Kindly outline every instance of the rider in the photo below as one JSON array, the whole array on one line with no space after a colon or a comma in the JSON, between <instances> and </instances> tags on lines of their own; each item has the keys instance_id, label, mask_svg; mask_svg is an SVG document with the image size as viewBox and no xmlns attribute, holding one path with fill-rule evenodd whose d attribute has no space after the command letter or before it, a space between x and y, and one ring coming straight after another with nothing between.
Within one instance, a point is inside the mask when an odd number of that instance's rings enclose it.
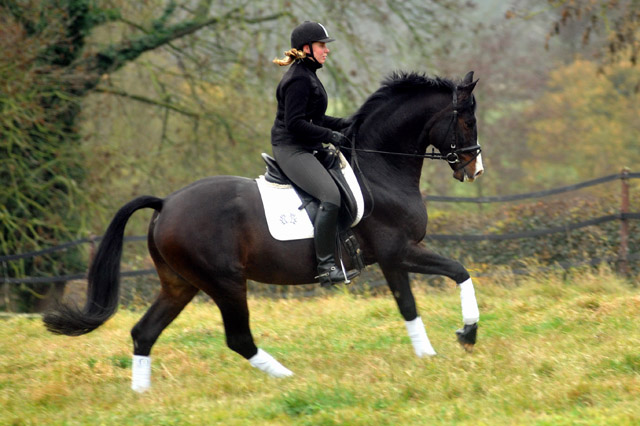
<instances>
[{"instance_id":1,"label":"rider","mask_svg":"<svg viewBox=\"0 0 640 426\"><path fill-rule=\"evenodd\" d=\"M320 283L324 286L347 281L359 274L358 270L348 270L346 278L342 269L337 267L334 255L338 216L341 200L339 190L328 172L313 154L323 149L322 142L330 142L337 147L347 144L348 140L340 131L348 126L349 122L345 119L332 117L325 115L328 101L326 92L315 72L325 63L329 50L326 44L333 41L324 26L315 22L306 21L293 30L291 36L291 49L285 52L285 59L274 59L274 63L283 66L292 65L282 78L276 90L277 106L277 113L271 132L272 149L274 156L284 173L300 188L318 200L320 204L314 224L314 242L318 266L318 276Z\"/></svg>"}]
</instances>

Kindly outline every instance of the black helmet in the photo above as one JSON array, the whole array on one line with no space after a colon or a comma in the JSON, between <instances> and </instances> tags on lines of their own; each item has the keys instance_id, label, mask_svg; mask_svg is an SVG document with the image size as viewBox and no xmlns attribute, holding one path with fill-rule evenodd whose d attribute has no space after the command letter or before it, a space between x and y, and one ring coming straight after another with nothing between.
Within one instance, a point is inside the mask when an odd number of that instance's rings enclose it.
<instances>
[{"instance_id":1,"label":"black helmet","mask_svg":"<svg viewBox=\"0 0 640 426\"><path fill-rule=\"evenodd\" d=\"M314 42L323 42L327 43L335 40L329 36L327 31L324 26L319 23L308 21L306 21L298 26L292 31L291 38L291 47L301 50L304 45L313 43Z\"/></svg>"}]
</instances>

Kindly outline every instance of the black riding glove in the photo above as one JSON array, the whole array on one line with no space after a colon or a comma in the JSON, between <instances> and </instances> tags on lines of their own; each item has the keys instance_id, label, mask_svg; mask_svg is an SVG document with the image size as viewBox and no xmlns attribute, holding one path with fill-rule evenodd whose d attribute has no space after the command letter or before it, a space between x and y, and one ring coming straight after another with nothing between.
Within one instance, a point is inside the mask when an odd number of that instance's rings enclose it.
<instances>
[{"instance_id":1,"label":"black riding glove","mask_svg":"<svg viewBox=\"0 0 640 426\"><path fill-rule=\"evenodd\" d=\"M339 148L343 146L348 146L350 145L350 141L345 135L341 133L336 131L332 131L330 141L333 145Z\"/></svg>"}]
</instances>

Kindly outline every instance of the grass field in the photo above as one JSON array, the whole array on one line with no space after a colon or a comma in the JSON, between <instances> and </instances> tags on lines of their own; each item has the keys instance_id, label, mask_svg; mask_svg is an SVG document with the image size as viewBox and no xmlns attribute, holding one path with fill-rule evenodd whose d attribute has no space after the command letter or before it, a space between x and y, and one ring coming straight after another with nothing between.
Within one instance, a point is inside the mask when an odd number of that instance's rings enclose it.
<instances>
[{"instance_id":1,"label":"grass field","mask_svg":"<svg viewBox=\"0 0 640 426\"><path fill-rule=\"evenodd\" d=\"M570 276L541 275L516 281L512 278L475 279L481 315L479 342L473 354L466 354L455 341L454 330L461 325L458 293L453 286L437 289L423 285L414 292L430 338L439 355L430 359L416 359L402 320L391 297L358 295L338 291L324 297L301 300L250 299L253 331L258 344L296 374L288 379L273 379L250 366L248 362L226 348L219 314L215 305L204 303L191 304L160 338L152 353L152 390L140 395L130 391L131 328L143 311L120 310L113 319L89 335L73 338L47 334L39 318L12 317L0 319L0 425L431 425L446 424L479 425L640 425L640 321L640 296L638 288L608 272L581 271Z\"/></svg>"}]
</instances>

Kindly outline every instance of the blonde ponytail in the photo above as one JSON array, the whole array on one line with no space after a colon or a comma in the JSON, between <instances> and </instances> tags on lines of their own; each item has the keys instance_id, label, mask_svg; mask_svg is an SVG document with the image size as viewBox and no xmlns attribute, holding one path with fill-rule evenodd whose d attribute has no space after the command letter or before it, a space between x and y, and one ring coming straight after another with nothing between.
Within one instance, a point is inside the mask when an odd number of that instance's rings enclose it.
<instances>
[{"instance_id":1,"label":"blonde ponytail","mask_svg":"<svg viewBox=\"0 0 640 426\"><path fill-rule=\"evenodd\" d=\"M306 52L302 51L293 48L285 52L284 51L285 58L281 59L275 58L272 62L280 66L287 66L294 62L295 60L302 59L306 57Z\"/></svg>"}]
</instances>

